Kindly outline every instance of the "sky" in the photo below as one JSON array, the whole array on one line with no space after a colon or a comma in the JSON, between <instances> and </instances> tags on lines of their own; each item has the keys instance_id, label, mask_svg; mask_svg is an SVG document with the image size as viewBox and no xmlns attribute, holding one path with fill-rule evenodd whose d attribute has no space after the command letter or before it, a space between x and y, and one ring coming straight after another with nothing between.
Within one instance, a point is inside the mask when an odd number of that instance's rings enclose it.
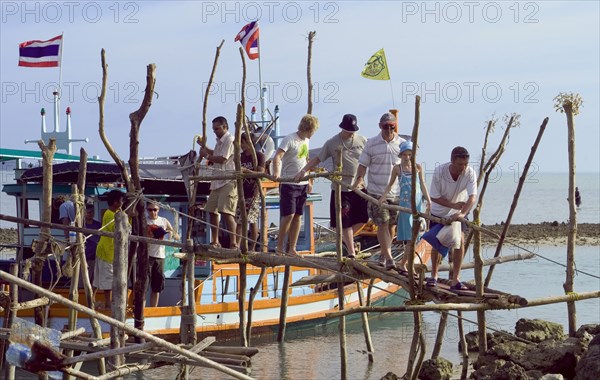
<instances>
[{"instance_id":1,"label":"sky","mask_svg":"<svg viewBox=\"0 0 600 380\"><path fill-rule=\"evenodd\" d=\"M156 63L156 95L140 130L140 157L183 155L193 147L194 136L201 133L204 92L209 79L217 46L224 40L208 105L209 145L215 145L209 121L222 114L233 125L241 91L242 65L235 36L246 23L259 19L262 79L269 89L269 109L280 108L281 134L294 133L301 117L306 113L308 96L306 75L308 32L316 31L312 55L313 113L320 119L320 127L310 143L313 149L340 131L338 126L344 113L356 114L361 134L370 138L377 134L379 117L390 108L399 109L399 133L410 134L413 128L415 95L421 95L418 159L428 172L449 159L451 148L460 145L469 149L473 163L479 160L487 120L498 119L488 146L496 148L505 127L504 115L519 113L520 126L512 130L509 143L497 171L512 176L523 169L544 117L550 119L533 162L531 176L538 172L568 172L566 116L555 111L553 98L561 92L580 93L585 103L575 118L577 172L599 172L600 10L599 1L456 2L392 1L289 2L269 1L239 2L208 1L40 2L1 1L0 41L2 97L0 105L0 147L18 149L37 149L36 144L25 144L23 140L40 138L40 108L46 108L49 127L52 123L52 92L59 77L58 68L18 68L18 44L28 40L46 40L63 33L61 126L64 130L65 107L72 109L73 138L90 138L89 143L73 143L74 153L83 145L89 155L110 159L98 135L98 97L102 78L100 51L104 47L108 64L108 89L105 106L105 129L109 140L123 160L129 159L129 114L140 107L145 85L146 65ZM362 78L360 72L372 54L384 48L392 81L379 81ZM247 59L247 114L253 105L258 106L259 61Z\"/></svg>"}]
</instances>

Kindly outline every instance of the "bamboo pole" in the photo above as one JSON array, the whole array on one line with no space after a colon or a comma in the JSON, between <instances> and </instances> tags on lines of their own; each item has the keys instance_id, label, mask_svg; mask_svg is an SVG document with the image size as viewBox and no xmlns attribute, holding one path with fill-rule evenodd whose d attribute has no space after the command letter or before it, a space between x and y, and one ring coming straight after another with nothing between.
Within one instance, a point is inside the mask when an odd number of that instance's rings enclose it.
<instances>
[{"instance_id":1,"label":"bamboo pole","mask_svg":"<svg viewBox=\"0 0 600 380\"><path fill-rule=\"evenodd\" d=\"M81 234L78 234L75 245L71 245L70 250L70 256L65 265L68 266L72 265L72 273L69 291L69 299L77 303L79 302L79 289L80 263L80 248L83 241ZM79 196L79 186L72 184L72 197L74 198L75 222L74 220L76 226L82 226L83 220L83 216L81 213L81 200ZM69 309L68 322L67 321L68 330L71 331L75 330L77 325L77 311L73 309ZM85 161L87 157L83 158L80 158L79 173L78 178L83 177L83 188L85 188ZM64 354L68 357L73 357L73 350L65 350ZM63 374L63 380L70 380L71 376L67 374Z\"/></svg>"},{"instance_id":2,"label":"bamboo pole","mask_svg":"<svg viewBox=\"0 0 600 380\"><path fill-rule=\"evenodd\" d=\"M126 318L127 292L127 271L128 243L129 227L127 215L124 212L120 211L115 214L115 229L113 269L112 290L113 295L111 308L112 312L112 317L119 322L124 323ZM111 340L110 348L115 349L125 347L124 331L112 325L110 334ZM125 364L125 359L123 354L118 354L114 356L109 356L109 361L115 369Z\"/></svg>"},{"instance_id":3,"label":"bamboo pole","mask_svg":"<svg viewBox=\"0 0 600 380\"><path fill-rule=\"evenodd\" d=\"M195 285L195 256L193 252L193 242L190 238L187 242L188 248L186 249L187 259L186 267L187 287L187 294L188 302L187 309L191 317L189 323L189 333L186 340L190 344L196 344L197 340L196 327L196 314Z\"/></svg>"},{"instance_id":4,"label":"bamboo pole","mask_svg":"<svg viewBox=\"0 0 600 380\"><path fill-rule=\"evenodd\" d=\"M468 357L466 340L465 338L463 324L462 312L458 310L458 322L457 320L461 346L462 368L461 376L461 380L465 380L467 378L468 364Z\"/></svg>"},{"instance_id":5,"label":"bamboo pole","mask_svg":"<svg viewBox=\"0 0 600 380\"><path fill-rule=\"evenodd\" d=\"M372 306L368 307L357 307L336 312L327 313L326 318L335 318L340 316L340 314L347 315L358 313L367 312L371 313L375 312L384 313L392 312L435 311L451 311L449 310L464 311L493 310L507 310L532 307L557 303L573 301L580 301L595 298L600 298L600 291L591 291L593 292L575 293L541 298L532 300L528 300L528 303L523 305L517 304L500 304L478 303L464 304L466 303L454 303L434 304L379 307Z\"/></svg>"},{"instance_id":6,"label":"bamboo pole","mask_svg":"<svg viewBox=\"0 0 600 380\"><path fill-rule=\"evenodd\" d=\"M483 262L481 252L481 238L480 231L474 231L474 244L473 251L475 266L475 272L474 270L476 289L476 296L482 300L484 295L483 270ZM479 354L483 355L487 350L487 343L486 324L485 311L477 311L478 332L479 350ZM474 222L478 224L480 223L480 213L481 199L474 211Z\"/></svg>"},{"instance_id":7,"label":"bamboo pole","mask_svg":"<svg viewBox=\"0 0 600 380\"><path fill-rule=\"evenodd\" d=\"M246 318L245 303L247 280L247 265L244 263L239 263L239 270L238 305L240 344L245 347L248 346L248 338L246 334ZM241 237L239 246L242 255L246 255L248 251L248 244L247 240L248 232L248 223L245 203L244 188L243 190L244 179L241 175L236 178L236 184L238 199L238 207L241 217ZM237 105L236 119L235 124L234 156L235 172L241 172L241 149L240 145L242 129L242 125L244 117L244 99L242 103ZM244 70L242 90L242 100L245 83L245 72ZM232 239L238 239L234 236L236 231L231 231L230 235ZM243 53L240 47L240 53L243 58ZM247 136L248 140L251 141L251 136ZM235 240L231 243L235 244Z\"/></svg>"},{"instance_id":8,"label":"bamboo pole","mask_svg":"<svg viewBox=\"0 0 600 380\"><path fill-rule=\"evenodd\" d=\"M343 227L342 222L341 208L342 200L341 188L340 184L336 184L335 188L336 232L336 253L338 262L342 262L343 249L342 234ZM345 316L341 315L339 318L338 326L339 334L340 358L340 379L347 379L347 361L346 338L346 323ZM344 282L340 280L337 284L338 304L338 310L344 310ZM342 159L342 149L341 145L336 152L338 165L335 172L341 173L343 164ZM311 46L311 37L309 37L309 46Z\"/></svg>"},{"instance_id":9,"label":"bamboo pole","mask_svg":"<svg viewBox=\"0 0 600 380\"><path fill-rule=\"evenodd\" d=\"M361 319L367 352L369 362L372 363L374 362L374 348L371 337L370 330L369 322L367 313L361 313ZM356 283L357 289L357 293L359 301L359 306L366 306L364 297L363 290L361 283L357 281Z\"/></svg>"},{"instance_id":10,"label":"bamboo pole","mask_svg":"<svg viewBox=\"0 0 600 380\"><path fill-rule=\"evenodd\" d=\"M51 222L53 170L52 163L54 155L56 151L56 140L51 137L47 147L42 140L37 141L40 148L43 160L42 164L43 168L42 203L42 220L45 222ZM38 244L33 258L32 259L33 283L39 286L42 286L42 271L45 260L44 254L41 250L45 244L42 244L47 241L51 233L49 228L41 228L40 235L40 244ZM44 309L45 308L39 307L34 309L34 315L35 323L41 326L45 327L46 323Z\"/></svg>"},{"instance_id":11,"label":"bamboo pole","mask_svg":"<svg viewBox=\"0 0 600 380\"><path fill-rule=\"evenodd\" d=\"M575 115L572 102L567 102L562 105L567 118L568 134L568 146L569 178L568 199L569 207L569 227L567 239L567 261L566 280L563 285L564 291L568 294L574 292L575 256L575 244L577 233L577 210L575 202L575 192L576 180L575 175L576 171L575 148L575 132L574 113ZM577 326L576 307L573 301L567 303L569 336L574 337L577 330Z\"/></svg>"},{"instance_id":12,"label":"bamboo pole","mask_svg":"<svg viewBox=\"0 0 600 380\"><path fill-rule=\"evenodd\" d=\"M541 125L538 134L534 143L527 161L525 165L514 195L510 210L506 220L502 234L500 236L494 256L497 257L500 255L502 246L508 231L509 226L514 212L517 206L518 200L534 156L536 152L546 127L549 119L546 116ZM489 286L495 265L491 265L486 276L484 284L485 287Z\"/></svg>"},{"instance_id":13,"label":"bamboo pole","mask_svg":"<svg viewBox=\"0 0 600 380\"><path fill-rule=\"evenodd\" d=\"M433 359L437 359L441 351L442 344L444 339L445 331L447 324L448 312L442 311L440 317L440 321L438 326L438 330L431 357Z\"/></svg>"},{"instance_id":14,"label":"bamboo pole","mask_svg":"<svg viewBox=\"0 0 600 380\"><path fill-rule=\"evenodd\" d=\"M279 321L277 341L281 343L284 341L286 328L287 305L288 303L289 288L291 273L291 265L285 265L284 274L283 288L282 289Z\"/></svg>"},{"instance_id":15,"label":"bamboo pole","mask_svg":"<svg viewBox=\"0 0 600 380\"><path fill-rule=\"evenodd\" d=\"M206 132L207 124L207 117L208 99L214 78L220 54L220 51L224 43L223 39L216 49L213 65L209 79L209 81L205 91L203 106L202 132L201 143L200 145L204 146L206 144L207 136L207 130Z\"/></svg>"},{"instance_id":16,"label":"bamboo pole","mask_svg":"<svg viewBox=\"0 0 600 380\"><path fill-rule=\"evenodd\" d=\"M307 77L308 93L307 102L308 100L307 114L312 114L313 102L313 87L311 70L312 58L312 50L314 38L316 34L316 31L311 31L308 35L308 44L307 67Z\"/></svg>"},{"instance_id":17,"label":"bamboo pole","mask_svg":"<svg viewBox=\"0 0 600 380\"><path fill-rule=\"evenodd\" d=\"M75 308L79 311L88 315L94 315L100 320L106 323L124 330L130 334L154 343L158 346L163 347L168 350L199 362L202 364L239 379L245 379L250 380L251 378L205 358L197 354L184 349L174 344L154 336L142 330L137 329L116 320L108 316L98 313L91 309L82 305L73 302L63 297L43 288L12 275L0 270L0 279L16 284L18 286L31 291L39 295L46 296L51 300L69 307Z\"/></svg>"},{"instance_id":18,"label":"bamboo pole","mask_svg":"<svg viewBox=\"0 0 600 380\"><path fill-rule=\"evenodd\" d=\"M4 323L4 328L10 328L14 320L17 315L17 309L13 307L18 304L18 288L16 284L10 283L9 289L9 293L11 298L11 307L7 309L7 313L5 314ZM7 362L5 366L0 366L0 369L5 368L5 372L4 373L7 380L15 380L15 367ZM10 272L14 277L18 277L19 267L17 263L12 263L10 266ZM2 340L3 349L0 353L4 359L5 355L4 347L6 340Z\"/></svg>"}]
</instances>

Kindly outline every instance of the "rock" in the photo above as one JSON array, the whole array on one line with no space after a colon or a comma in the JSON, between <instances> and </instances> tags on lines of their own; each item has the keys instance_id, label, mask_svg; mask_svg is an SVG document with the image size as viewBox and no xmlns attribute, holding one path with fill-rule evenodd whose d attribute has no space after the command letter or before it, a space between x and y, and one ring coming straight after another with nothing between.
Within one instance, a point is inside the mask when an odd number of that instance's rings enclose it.
<instances>
[{"instance_id":1,"label":"rock","mask_svg":"<svg viewBox=\"0 0 600 380\"><path fill-rule=\"evenodd\" d=\"M515 336L528 340L535 343L539 343L551 339L561 340L565 338L563 326L557 323L545 321L538 319L524 319L522 318L517 321L515 328Z\"/></svg>"},{"instance_id":2,"label":"rock","mask_svg":"<svg viewBox=\"0 0 600 380\"><path fill-rule=\"evenodd\" d=\"M535 380L539 380L544 375L541 371L537 370L528 370L530 371L526 371L526 373L531 379Z\"/></svg>"},{"instance_id":3,"label":"rock","mask_svg":"<svg viewBox=\"0 0 600 380\"><path fill-rule=\"evenodd\" d=\"M385 376L380 379L383 380L398 380L400 379L397 375L392 372L388 372Z\"/></svg>"},{"instance_id":4,"label":"rock","mask_svg":"<svg viewBox=\"0 0 600 380\"><path fill-rule=\"evenodd\" d=\"M485 354L478 356L477 360L473 365L476 370L484 366L487 366L500 359L507 361L517 362L521 360L527 350L531 349L531 345L521 342L514 341L508 342L500 343L488 349Z\"/></svg>"},{"instance_id":5,"label":"rock","mask_svg":"<svg viewBox=\"0 0 600 380\"><path fill-rule=\"evenodd\" d=\"M588 349L581 357L575 368L575 380L596 380L600 378L600 334L595 336L589 344Z\"/></svg>"},{"instance_id":6,"label":"rock","mask_svg":"<svg viewBox=\"0 0 600 380\"><path fill-rule=\"evenodd\" d=\"M453 366L451 362L444 358L439 357L435 359L429 359L423 362L421 369L419 373L419 379L428 380L449 380L453 373Z\"/></svg>"},{"instance_id":7,"label":"rock","mask_svg":"<svg viewBox=\"0 0 600 380\"><path fill-rule=\"evenodd\" d=\"M500 343L514 341L512 334L502 331L498 331L493 333L487 333L487 345L488 349L491 348ZM465 335L465 339L467 346L467 352L475 352L479 351L479 346L478 335L477 331L473 331L475 332L470 332ZM460 339L458 343L458 349L461 353L462 347Z\"/></svg>"},{"instance_id":8,"label":"rock","mask_svg":"<svg viewBox=\"0 0 600 380\"><path fill-rule=\"evenodd\" d=\"M579 338L581 338L582 337L584 332L588 332L587 333L592 335L596 335L600 333L600 324L587 324L580 326L580 327L576 332L575 336Z\"/></svg>"},{"instance_id":9,"label":"rock","mask_svg":"<svg viewBox=\"0 0 600 380\"><path fill-rule=\"evenodd\" d=\"M564 377L560 374L546 374L539 378L541 379L538 380L564 380Z\"/></svg>"},{"instance_id":10,"label":"rock","mask_svg":"<svg viewBox=\"0 0 600 380\"><path fill-rule=\"evenodd\" d=\"M572 378L575 374L575 368L579 359L586 350L586 344L576 338L569 338L564 341L560 341L550 340L540 343L533 349L526 350L521 357L515 357L515 363L519 364L527 370L535 369L540 371L545 374L560 374L568 378Z\"/></svg>"},{"instance_id":11,"label":"rock","mask_svg":"<svg viewBox=\"0 0 600 380\"><path fill-rule=\"evenodd\" d=\"M471 379L484 380L502 380L506 379L517 380L528 380L533 379L528 376L524 368L514 363L500 359L480 368L471 374Z\"/></svg>"}]
</instances>

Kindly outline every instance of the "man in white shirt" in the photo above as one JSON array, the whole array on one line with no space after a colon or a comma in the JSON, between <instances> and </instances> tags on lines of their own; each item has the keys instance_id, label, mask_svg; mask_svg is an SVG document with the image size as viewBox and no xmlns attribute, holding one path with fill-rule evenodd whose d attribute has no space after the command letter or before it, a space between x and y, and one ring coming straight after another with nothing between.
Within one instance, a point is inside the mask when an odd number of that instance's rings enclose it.
<instances>
[{"instance_id":1,"label":"man in white shirt","mask_svg":"<svg viewBox=\"0 0 600 380\"><path fill-rule=\"evenodd\" d=\"M296 247L301 225L301 219L308 194L312 188L312 181L280 183L280 222L278 242L276 252L280 254L284 253L297 254ZM274 179L281 177L293 178L300 172L304 176L302 170L309 158L309 140L319 127L318 119L312 115L305 115L301 120L298 127L298 131L283 138L275 154L273 163ZM286 236L289 244L289 251L286 251L285 246Z\"/></svg>"},{"instance_id":2,"label":"man in white shirt","mask_svg":"<svg viewBox=\"0 0 600 380\"><path fill-rule=\"evenodd\" d=\"M473 168L469 166L469 152L463 147L458 146L451 151L451 161L436 167L433 176L430 189L430 196L432 201L431 210L432 215L454 221L464 218L475 204L477 193L477 177ZM444 257L449 253L448 248L441 246L435 237L442 227L439 223L431 222L429 231L422 237L434 246L431 257L432 263L432 278L427 279L426 286L437 286L439 260L439 253ZM464 234L462 234L459 248L452 249L453 261L452 284L454 290L464 290L468 289L459 280L459 276L464 254Z\"/></svg>"},{"instance_id":3,"label":"man in white shirt","mask_svg":"<svg viewBox=\"0 0 600 380\"><path fill-rule=\"evenodd\" d=\"M154 307L158 306L159 296L165 286L164 267L164 262L166 257L164 245L148 244L148 252L149 258L148 262L150 286L151 290L150 307ZM159 208L157 204L147 203L147 220L148 236L152 238L163 240L165 235L170 233L173 238L177 240L178 236L167 219L158 215Z\"/></svg>"},{"instance_id":4,"label":"man in white shirt","mask_svg":"<svg viewBox=\"0 0 600 380\"><path fill-rule=\"evenodd\" d=\"M220 215L223 217L229 236L230 243L229 248L236 249L237 247L235 236L236 224L234 216L236 212L238 199L235 180L212 180L210 186L210 193L205 207L205 211L209 212L209 216L211 233L211 246L220 247L219 236L219 219ZM235 169L235 165L233 160L234 146L233 147L234 137L229 133L227 120L223 117L219 116L212 121L212 128L217 138L217 142L214 151L203 145L200 151L200 157L204 158L213 163L215 174L231 174Z\"/></svg>"},{"instance_id":5,"label":"man in white shirt","mask_svg":"<svg viewBox=\"0 0 600 380\"><path fill-rule=\"evenodd\" d=\"M353 188L357 189L364 184L364 177L368 167L367 190L368 194L377 199L381 197L386 188L394 166L400 163L400 144L406 140L399 137L396 131L397 127L397 121L395 116L389 112L382 115L379 122L380 134L368 140L359 159L359 166ZM378 204L369 202L368 207L369 216L377 226L377 236L381 251L379 258L379 264L389 270L396 268L391 252L391 244L397 217L397 211L386 209L378 206ZM394 185L387 195L386 203L399 205L399 187Z\"/></svg>"}]
</instances>

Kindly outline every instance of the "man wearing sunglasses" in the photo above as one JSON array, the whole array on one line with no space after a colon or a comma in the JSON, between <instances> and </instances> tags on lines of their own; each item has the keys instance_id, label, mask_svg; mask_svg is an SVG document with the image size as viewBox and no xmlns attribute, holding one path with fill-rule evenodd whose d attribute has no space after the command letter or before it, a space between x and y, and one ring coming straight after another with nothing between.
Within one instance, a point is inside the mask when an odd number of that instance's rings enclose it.
<instances>
[{"instance_id":1,"label":"man wearing sunglasses","mask_svg":"<svg viewBox=\"0 0 600 380\"><path fill-rule=\"evenodd\" d=\"M384 193L391 175L394 166L400 163L400 144L406 140L396 134L397 121L395 116L389 112L382 115L379 123L380 133L368 140L360 157L356 178L353 185L354 190L363 187L364 175L368 172L367 184L366 189L368 194L377 199ZM397 217L397 211L390 210L380 207L376 204L369 202L368 207L368 215L377 227L377 236L381 251L379 258L379 264L388 270L396 268L391 253L391 246L393 231ZM399 205L399 186L393 186L387 195L386 203Z\"/></svg>"},{"instance_id":2,"label":"man wearing sunglasses","mask_svg":"<svg viewBox=\"0 0 600 380\"><path fill-rule=\"evenodd\" d=\"M150 307L157 307L160 293L164 290L165 285L164 266L166 255L164 245L148 244L148 251L149 259L148 263L150 287L151 287ZM165 235L169 234L178 241L179 237L168 220L159 215L159 209L158 205L151 203L147 203L147 220L148 236L155 239L163 240Z\"/></svg>"}]
</instances>

